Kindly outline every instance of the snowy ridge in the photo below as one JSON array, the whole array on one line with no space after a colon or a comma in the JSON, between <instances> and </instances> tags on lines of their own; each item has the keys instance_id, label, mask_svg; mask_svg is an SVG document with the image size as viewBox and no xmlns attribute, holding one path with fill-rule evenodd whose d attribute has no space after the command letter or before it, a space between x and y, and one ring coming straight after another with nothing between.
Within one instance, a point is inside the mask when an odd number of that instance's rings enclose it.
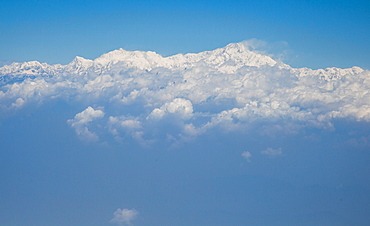
<instances>
[{"instance_id":1,"label":"snowy ridge","mask_svg":"<svg viewBox=\"0 0 370 226\"><path fill-rule=\"evenodd\" d=\"M48 77L58 75L60 71L64 68L64 66L59 64L53 65L49 65L46 63L41 63L37 61L29 61L31 62L18 63L16 62L9 65L4 65L4 66L0 68L0 84L9 82L13 82L26 79L27 78L33 78L42 76L43 77Z\"/></svg>"},{"instance_id":2,"label":"snowy ridge","mask_svg":"<svg viewBox=\"0 0 370 226\"><path fill-rule=\"evenodd\" d=\"M130 68L136 68L142 70L151 70L158 67L162 67L170 69L195 67L198 66L207 66L216 68L225 73L233 73L238 69L244 66L253 66L258 67L266 65L273 66L278 63L269 57L251 51L242 43L232 43L223 48L199 53L178 54L170 57L163 57L155 52L129 51L122 49L115 50L102 55L94 60L85 59L77 56L72 62L67 65L49 65L45 63L40 63L36 61L21 63L14 63L0 68L0 75L5 76L36 75L43 75L47 74L53 76L65 72L80 74L86 73L90 70L101 74L106 72L119 63L119 67Z\"/></svg>"},{"instance_id":3,"label":"snowy ridge","mask_svg":"<svg viewBox=\"0 0 370 226\"><path fill-rule=\"evenodd\" d=\"M122 63L121 66L128 67L134 67L143 70L151 70L157 67L162 67L170 69L194 67L196 66L200 66L201 64L216 68L221 68L221 71L230 73L243 66L254 66L259 67L265 65L274 66L277 62L269 57L250 51L243 43L232 43L223 48L220 48L215 50L198 53L179 54L168 57L164 57L152 51L145 52L141 51L128 51L121 49L104 54L100 57L94 60L94 65L95 69L106 67L109 65L114 65L118 63ZM227 65L235 67L231 70L227 71L225 66L229 66Z\"/></svg>"},{"instance_id":4,"label":"snowy ridge","mask_svg":"<svg viewBox=\"0 0 370 226\"><path fill-rule=\"evenodd\" d=\"M105 67L108 65L114 65L120 62L123 63L121 66L128 67L134 67L142 70L149 69L160 66L161 62L163 62L164 58L158 54L150 51L146 52L140 51L128 51L121 49L115 50L105 54L94 60L94 67L97 68Z\"/></svg>"},{"instance_id":5,"label":"snowy ridge","mask_svg":"<svg viewBox=\"0 0 370 226\"><path fill-rule=\"evenodd\" d=\"M316 76L323 80L334 80L339 79L347 75L351 75L353 76L361 73L365 70L359 67L355 66L351 68L342 69L333 67L324 69L320 69L314 70L307 68L292 69L292 72L298 74L296 75L300 77L309 76Z\"/></svg>"},{"instance_id":6,"label":"snowy ridge","mask_svg":"<svg viewBox=\"0 0 370 226\"><path fill-rule=\"evenodd\" d=\"M151 70L162 67L172 70L196 67L208 67L217 70L222 73L234 73L239 69L243 67L257 67L268 66L270 67L277 66L282 69L289 69L299 76L315 75L325 79L333 79L341 77L346 74L357 74L363 71L361 68L356 67L348 69L331 68L314 70L306 68L294 69L287 65L282 63L278 63L270 57L256 52L250 51L246 45L242 43L231 43L225 47L214 50L197 53L179 54L167 57L163 57L155 52L150 51L146 52L142 51L129 51L122 49L115 50L102 55L94 60L87 59L77 56L67 65L59 65L61 64L51 65L34 61L19 63L14 63L10 65L6 65L0 68L0 81L10 80L16 78L22 78L42 76L52 76L66 74L66 73L79 75L94 72L98 74L103 74L108 72L113 69L126 68L135 68L141 70Z\"/></svg>"}]
</instances>

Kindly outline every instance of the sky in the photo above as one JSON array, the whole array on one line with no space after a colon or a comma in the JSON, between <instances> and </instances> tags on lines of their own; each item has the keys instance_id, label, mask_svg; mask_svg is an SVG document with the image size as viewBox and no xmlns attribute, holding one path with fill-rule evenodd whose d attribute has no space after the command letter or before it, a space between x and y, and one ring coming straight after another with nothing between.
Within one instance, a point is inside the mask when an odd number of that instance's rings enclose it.
<instances>
[{"instance_id":1,"label":"sky","mask_svg":"<svg viewBox=\"0 0 370 226\"><path fill-rule=\"evenodd\" d=\"M0 68L0 225L152 225L344 225L369 225L370 199L370 126L369 3L365 1L195 1L6 1L0 1L0 58L3 64L36 60L50 65L31 63ZM200 53L167 57L179 53ZM151 51L158 53L136 52L132 50ZM328 70L319 68L336 67Z\"/></svg>"},{"instance_id":2,"label":"sky","mask_svg":"<svg viewBox=\"0 0 370 226\"><path fill-rule=\"evenodd\" d=\"M355 66L370 69L369 60L370 18L369 13L370 5L368 1L230 1L117 1L113 0L103 1L36 1L2 0L0 12L0 43L1 61L27 61L36 60L42 62L67 64L77 55L93 60L102 54L115 49L122 48L129 50L151 50L165 56L181 53L198 52L215 49L231 43L255 38L269 43L269 52L277 56L284 55L283 60L291 66L315 68L337 67L344 68Z\"/></svg>"}]
</instances>

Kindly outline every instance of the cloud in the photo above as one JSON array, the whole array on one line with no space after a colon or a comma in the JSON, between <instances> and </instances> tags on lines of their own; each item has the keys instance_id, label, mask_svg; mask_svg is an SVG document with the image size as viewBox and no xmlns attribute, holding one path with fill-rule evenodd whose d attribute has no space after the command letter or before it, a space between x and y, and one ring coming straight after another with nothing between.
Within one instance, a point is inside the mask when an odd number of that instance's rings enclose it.
<instances>
[{"instance_id":1,"label":"cloud","mask_svg":"<svg viewBox=\"0 0 370 226\"><path fill-rule=\"evenodd\" d=\"M150 114L147 119L160 119L164 117L166 115L175 115L183 119L188 119L192 117L193 113L193 108L192 103L188 100L181 98L176 98L172 101L166 103L159 108L155 108Z\"/></svg>"},{"instance_id":2,"label":"cloud","mask_svg":"<svg viewBox=\"0 0 370 226\"><path fill-rule=\"evenodd\" d=\"M82 140L91 141L96 141L98 140L98 136L94 133L90 131L88 127L89 123L93 121L98 118L102 118L104 116L104 112L101 110L96 110L89 106L88 108L87 108L83 111L75 115L74 119L71 119L67 121L70 125L73 129L74 128L77 134Z\"/></svg>"},{"instance_id":3,"label":"cloud","mask_svg":"<svg viewBox=\"0 0 370 226\"><path fill-rule=\"evenodd\" d=\"M267 148L266 150L261 151L261 154L265 155L269 157L273 157L280 156L283 154L282 149L282 148L275 149L271 148Z\"/></svg>"},{"instance_id":4,"label":"cloud","mask_svg":"<svg viewBox=\"0 0 370 226\"><path fill-rule=\"evenodd\" d=\"M109 221L112 223L116 223L116 224L124 226L125 225L132 225L131 221L133 221L139 214L139 212L137 210L133 209L121 209L119 208L113 213L114 217L112 220Z\"/></svg>"},{"instance_id":5,"label":"cloud","mask_svg":"<svg viewBox=\"0 0 370 226\"><path fill-rule=\"evenodd\" d=\"M275 42L271 43L261 40L256 39L254 38L255 39L250 39L242 42L245 46L254 51L265 55L272 55L276 61L276 59L277 59L281 60L285 58L289 58L291 53L291 51L288 47L288 43L284 41Z\"/></svg>"},{"instance_id":6,"label":"cloud","mask_svg":"<svg viewBox=\"0 0 370 226\"><path fill-rule=\"evenodd\" d=\"M17 98L15 102L13 104L12 102L12 107L16 108L20 108L24 103L25 101L21 98Z\"/></svg>"},{"instance_id":7,"label":"cloud","mask_svg":"<svg viewBox=\"0 0 370 226\"><path fill-rule=\"evenodd\" d=\"M342 119L370 122L370 71L355 67L345 69L331 68L314 70L307 68L293 68L288 65L277 62L261 52L253 50L267 44L254 39L247 42L230 44L223 48L196 54L180 54L169 57L163 57L152 52L148 52L117 50L106 54L94 60L77 58L68 65L49 65L36 62L17 63L0 68L0 111L19 111L34 103L41 105L54 100L66 101L73 105L86 107L85 111L78 113L68 122L82 140L97 141L104 133L119 139L128 135L140 143L170 137L174 140L189 140L213 130L232 131L251 131L254 127L256 133L273 137L275 133L295 134L307 128L314 128L333 131L335 119ZM101 106L100 110L88 106Z\"/></svg>"},{"instance_id":8,"label":"cloud","mask_svg":"<svg viewBox=\"0 0 370 226\"><path fill-rule=\"evenodd\" d=\"M149 147L149 143L153 142L150 140L145 140L143 137L144 134L143 129L143 122L141 122L139 118L132 117L128 116L120 116L116 117L110 116L108 122L108 126L110 133L114 136L116 140L120 142L124 142L127 141L126 135L127 135L144 147Z\"/></svg>"},{"instance_id":9,"label":"cloud","mask_svg":"<svg viewBox=\"0 0 370 226\"><path fill-rule=\"evenodd\" d=\"M142 126L140 121L136 119L128 119L125 117L116 117L110 116L109 119L110 124L117 124L121 127L127 130L136 130L141 128Z\"/></svg>"},{"instance_id":10,"label":"cloud","mask_svg":"<svg viewBox=\"0 0 370 226\"><path fill-rule=\"evenodd\" d=\"M246 159L247 162L251 162L250 158L251 158L252 155L251 154L249 151L245 151L241 154L242 156L242 157Z\"/></svg>"}]
</instances>

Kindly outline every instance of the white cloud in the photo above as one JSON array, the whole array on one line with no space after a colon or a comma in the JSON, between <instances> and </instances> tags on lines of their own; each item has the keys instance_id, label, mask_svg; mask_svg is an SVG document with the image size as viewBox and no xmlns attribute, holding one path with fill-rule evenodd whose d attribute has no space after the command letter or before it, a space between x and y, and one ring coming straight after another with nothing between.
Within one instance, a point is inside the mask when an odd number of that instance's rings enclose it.
<instances>
[{"instance_id":1,"label":"white cloud","mask_svg":"<svg viewBox=\"0 0 370 226\"><path fill-rule=\"evenodd\" d=\"M96 141L98 140L98 136L94 133L90 131L88 127L89 123L98 118L102 118L104 116L104 112L101 110L96 110L89 106L88 108L87 108L83 111L75 115L74 119L71 119L67 121L70 125L73 129L74 128L77 134L82 140L91 141Z\"/></svg>"},{"instance_id":2,"label":"white cloud","mask_svg":"<svg viewBox=\"0 0 370 226\"><path fill-rule=\"evenodd\" d=\"M83 111L77 114L71 122L71 126L73 127L79 125L85 125L90 122L97 118L103 117L104 116L104 112L101 110L95 110L90 106Z\"/></svg>"},{"instance_id":3,"label":"white cloud","mask_svg":"<svg viewBox=\"0 0 370 226\"><path fill-rule=\"evenodd\" d=\"M160 119L169 114L176 115L183 119L188 119L192 117L193 113L193 108L192 103L188 100L180 98L176 98L172 101L166 103L159 108L155 108L148 117L148 119Z\"/></svg>"},{"instance_id":4,"label":"white cloud","mask_svg":"<svg viewBox=\"0 0 370 226\"><path fill-rule=\"evenodd\" d=\"M242 157L246 159L247 162L251 162L250 158L251 158L252 155L251 154L249 151L245 151L241 154L242 156Z\"/></svg>"},{"instance_id":5,"label":"white cloud","mask_svg":"<svg viewBox=\"0 0 370 226\"><path fill-rule=\"evenodd\" d=\"M13 104L12 102L12 107L17 108L21 107L25 102L24 99L21 98L17 98L15 102Z\"/></svg>"},{"instance_id":6,"label":"white cloud","mask_svg":"<svg viewBox=\"0 0 370 226\"><path fill-rule=\"evenodd\" d=\"M113 213L114 217L110 222L113 223L115 223L119 225L132 225L131 221L133 221L139 214L139 212L137 210L133 209L121 209L119 208Z\"/></svg>"},{"instance_id":7,"label":"white cloud","mask_svg":"<svg viewBox=\"0 0 370 226\"><path fill-rule=\"evenodd\" d=\"M282 148L275 149L271 148L267 148L266 150L261 151L261 154L271 157L281 156L283 154L282 149Z\"/></svg>"}]
</instances>

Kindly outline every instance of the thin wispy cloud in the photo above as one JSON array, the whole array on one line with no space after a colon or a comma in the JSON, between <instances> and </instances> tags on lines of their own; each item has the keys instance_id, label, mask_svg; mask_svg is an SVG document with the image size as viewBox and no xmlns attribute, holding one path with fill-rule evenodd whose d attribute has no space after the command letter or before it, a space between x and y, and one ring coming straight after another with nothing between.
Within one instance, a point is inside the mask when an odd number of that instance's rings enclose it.
<instances>
[{"instance_id":1,"label":"thin wispy cloud","mask_svg":"<svg viewBox=\"0 0 370 226\"><path fill-rule=\"evenodd\" d=\"M271 148L267 148L266 150L261 151L261 154L265 155L272 158L274 157L281 156L283 154L282 149L282 148L275 149Z\"/></svg>"},{"instance_id":2,"label":"thin wispy cloud","mask_svg":"<svg viewBox=\"0 0 370 226\"><path fill-rule=\"evenodd\" d=\"M241 155L247 162L251 162L251 158L252 156L250 152L248 151L244 151Z\"/></svg>"},{"instance_id":3,"label":"thin wispy cloud","mask_svg":"<svg viewBox=\"0 0 370 226\"><path fill-rule=\"evenodd\" d=\"M133 225L132 222L132 221L136 219L139 214L139 213L137 210L133 209L121 209L119 208L113 213L114 217L110 222L118 225L125 226L129 226Z\"/></svg>"}]
</instances>

